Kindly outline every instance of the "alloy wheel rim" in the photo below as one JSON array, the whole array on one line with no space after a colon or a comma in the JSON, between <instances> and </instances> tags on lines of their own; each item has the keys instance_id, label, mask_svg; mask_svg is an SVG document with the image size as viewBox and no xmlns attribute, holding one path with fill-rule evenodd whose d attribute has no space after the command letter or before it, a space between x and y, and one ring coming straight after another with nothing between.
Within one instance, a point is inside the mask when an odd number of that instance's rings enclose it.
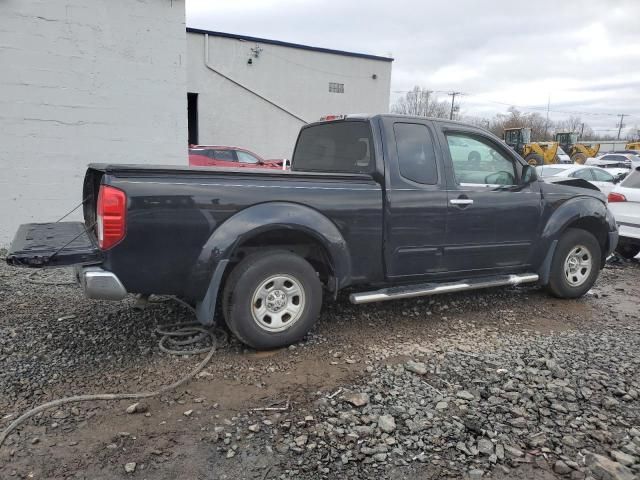
<instances>
[{"instance_id":1,"label":"alloy wheel rim","mask_svg":"<svg viewBox=\"0 0 640 480\"><path fill-rule=\"evenodd\" d=\"M266 279L256 288L252 297L251 311L254 321L261 329L271 332L280 332L290 328L301 318L305 304L305 294L301 282L293 276L286 274L277 274Z\"/></svg>"}]
</instances>

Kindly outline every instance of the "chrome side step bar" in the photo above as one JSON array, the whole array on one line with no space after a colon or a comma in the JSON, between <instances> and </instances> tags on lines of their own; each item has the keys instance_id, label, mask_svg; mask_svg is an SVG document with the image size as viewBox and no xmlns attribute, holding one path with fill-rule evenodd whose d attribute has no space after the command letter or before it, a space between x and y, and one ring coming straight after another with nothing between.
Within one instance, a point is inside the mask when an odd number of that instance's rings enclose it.
<instances>
[{"instance_id":1,"label":"chrome side step bar","mask_svg":"<svg viewBox=\"0 0 640 480\"><path fill-rule=\"evenodd\" d=\"M478 289L502 286L536 282L539 278L538 274L530 273L525 274L517 274L479 277L456 282L440 283L427 283L385 288L375 291L350 294L350 301L355 304L359 304L432 295Z\"/></svg>"}]
</instances>

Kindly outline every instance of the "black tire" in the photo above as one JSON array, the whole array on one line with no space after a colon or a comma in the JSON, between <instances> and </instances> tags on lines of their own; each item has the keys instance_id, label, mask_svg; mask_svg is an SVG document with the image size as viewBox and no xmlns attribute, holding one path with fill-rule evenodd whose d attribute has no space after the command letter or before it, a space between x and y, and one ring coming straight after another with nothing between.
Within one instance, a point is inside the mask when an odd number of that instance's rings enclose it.
<instances>
[{"instance_id":1,"label":"black tire","mask_svg":"<svg viewBox=\"0 0 640 480\"><path fill-rule=\"evenodd\" d=\"M594 284L599 273L601 262L601 248L595 236L586 230L578 229L568 229L562 234L553 257L549 280L547 287L551 294L559 298L576 298L585 294ZM590 260L590 270L583 269L575 262L584 261L588 256ZM575 270L570 270L565 275L565 262L573 262L572 269L575 264ZM568 260L571 254L576 260Z\"/></svg>"},{"instance_id":2,"label":"black tire","mask_svg":"<svg viewBox=\"0 0 640 480\"><path fill-rule=\"evenodd\" d=\"M258 350L272 349L287 346L302 339L313 326L318 318L322 304L322 286L316 271L304 258L286 251L268 251L250 255L240 262L233 270L226 282L223 294L223 309L228 327L238 339L247 345ZM282 283L281 287L260 288L270 279ZM297 313L285 320L288 309L298 307ZM288 288L302 293L289 295ZM276 293L281 296L268 300L270 295ZM265 310L265 314L259 314L258 306ZM262 297L266 292L270 292L266 298ZM284 301L284 306L276 303ZM268 310L270 304L274 310ZM283 328L279 331L269 330Z\"/></svg>"},{"instance_id":3,"label":"black tire","mask_svg":"<svg viewBox=\"0 0 640 480\"><path fill-rule=\"evenodd\" d=\"M475 151L471 151L468 155L468 162L479 162L481 161L481 157L480 153L474 150Z\"/></svg>"},{"instance_id":4,"label":"black tire","mask_svg":"<svg viewBox=\"0 0 640 480\"><path fill-rule=\"evenodd\" d=\"M632 259L636 257L640 252L640 244L633 244L626 242L622 241L618 243L616 249L616 253L626 259Z\"/></svg>"},{"instance_id":5,"label":"black tire","mask_svg":"<svg viewBox=\"0 0 640 480\"><path fill-rule=\"evenodd\" d=\"M525 160L529 165L536 166L540 166L544 164L544 161L542 157L538 154L529 154L525 159Z\"/></svg>"}]
</instances>

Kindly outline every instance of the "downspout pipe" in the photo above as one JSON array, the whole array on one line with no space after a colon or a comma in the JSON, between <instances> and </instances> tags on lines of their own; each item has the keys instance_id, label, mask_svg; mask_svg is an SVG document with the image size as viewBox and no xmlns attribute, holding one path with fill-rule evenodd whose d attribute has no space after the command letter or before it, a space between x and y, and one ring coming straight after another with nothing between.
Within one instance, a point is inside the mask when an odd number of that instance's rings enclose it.
<instances>
[{"instance_id":1,"label":"downspout pipe","mask_svg":"<svg viewBox=\"0 0 640 480\"><path fill-rule=\"evenodd\" d=\"M230 82L278 109L305 124L309 123L309 122L282 106L232 78L218 70L209 63L209 34L204 34L205 47L204 50L204 63L206 67L218 75Z\"/></svg>"}]
</instances>

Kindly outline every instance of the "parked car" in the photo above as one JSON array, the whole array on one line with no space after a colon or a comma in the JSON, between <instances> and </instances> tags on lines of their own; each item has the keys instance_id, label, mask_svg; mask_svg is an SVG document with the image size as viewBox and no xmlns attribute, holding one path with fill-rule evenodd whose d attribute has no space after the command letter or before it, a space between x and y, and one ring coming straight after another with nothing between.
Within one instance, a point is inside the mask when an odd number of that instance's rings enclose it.
<instances>
[{"instance_id":1,"label":"parked car","mask_svg":"<svg viewBox=\"0 0 640 480\"><path fill-rule=\"evenodd\" d=\"M606 195L613 189L614 185L620 181L628 170L618 170L615 175L610 171L601 168L584 165L572 164L567 165L561 164L554 164L536 167L538 175L542 178L554 177L575 178L580 178L594 185Z\"/></svg>"},{"instance_id":2,"label":"parked car","mask_svg":"<svg viewBox=\"0 0 640 480\"><path fill-rule=\"evenodd\" d=\"M616 251L622 256L629 259L637 256L640 252L640 167L636 167L620 184L615 186L608 196L609 208L613 214L618 225L620 237L619 243Z\"/></svg>"},{"instance_id":3,"label":"parked car","mask_svg":"<svg viewBox=\"0 0 640 480\"><path fill-rule=\"evenodd\" d=\"M626 153L624 154L615 154L610 153L594 158L588 158L585 163L585 165L594 166L598 166L602 168L630 168L640 166L640 157L633 154Z\"/></svg>"},{"instance_id":4,"label":"parked car","mask_svg":"<svg viewBox=\"0 0 640 480\"><path fill-rule=\"evenodd\" d=\"M281 169L288 167L288 160L266 160L253 152L239 147L196 145L189 146L189 166L207 166L230 167L237 168L241 167L254 168Z\"/></svg>"},{"instance_id":5,"label":"parked car","mask_svg":"<svg viewBox=\"0 0 640 480\"><path fill-rule=\"evenodd\" d=\"M299 133L290 171L237 169L196 169L185 167L91 164L84 179L84 221L20 225L7 256L8 264L38 268L75 265L79 282L89 298L120 300L129 293L175 295L194 305L199 322L213 325L217 306L238 339L259 350L296 343L315 325L324 295L334 298L346 288L355 304L474 289L537 282L558 298L579 298L592 287L605 260L617 245L617 228L602 192L539 181L535 170L498 138L481 128L450 121L394 115L351 115L305 125ZM478 151L481 159L469 158L470 151Z\"/></svg>"}]
</instances>

